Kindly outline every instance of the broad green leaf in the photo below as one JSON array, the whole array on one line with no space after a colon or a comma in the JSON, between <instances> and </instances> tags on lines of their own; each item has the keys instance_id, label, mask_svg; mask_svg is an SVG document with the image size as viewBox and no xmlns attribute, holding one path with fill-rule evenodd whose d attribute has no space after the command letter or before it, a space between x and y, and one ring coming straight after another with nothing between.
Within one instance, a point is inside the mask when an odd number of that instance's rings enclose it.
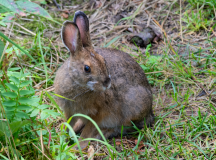
<instances>
[{"instance_id":1,"label":"broad green leaf","mask_svg":"<svg viewBox=\"0 0 216 160\"><path fill-rule=\"evenodd\" d=\"M8 106L11 107L16 105L16 101L11 100L7 100L2 103L4 106Z\"/></svg>"},{"instance_id":2,"label":"broad green leaf","mask_svg":"<svg viewBox=\"0 0 216 160\"><path fill-rule=\"evenodd\" d=\"M18 78L23 79L21 80L25 80L26 77L31 75L31 73L27 72L28 73L19 72L19 74Z\"/></svg>"},{"instance_id":3,"label":"broad green leaf","mask_svg":"<svg viewBox=\"0 0 216 160\"><path fill-rule=\"evenodd\" d=\"M148 69L147 68L145 65L140 65L141 67L144 71Z\"/></svg>"},{"instance_id":4,"label":"broad green leaf","mask_svg":"<svg viewBox=\"0 0 216 160\"><path fill-rule=\"evenodd\" d=\"M38 115L38 114L40 110L38 109L34 109L31 114L30 117L34 117L34 116Z\"/></svg>"},{"instance_id":5,"label":"broad green leaf","mask_svg":"<svg viewBox=\"0 0 216 160\"><path fill-rule=\"evenodd\" d=\"M2 55L4 48L4 44L0 39L0 61L2 58L1 59Z\"/></svg>"},{"instance_id":6,"label":"broad green leaf","mask_svg":"<svg viewBox=\"0 0 216 160\"><path fill-rule=\"evenodd\" d=\"M31 104L32 103L32 99L30 98L23 97L19 98L18 102L22 104Z\"/></svg>"},{"instance_id":7,"label":"broad green leaf","mask_svg":"<svg viewBox=\"0 0 216 160\"><path fill-rule=\"evenodd\" d=\"M24 77L31 75L31 73L29 72L25 73L21 76Z\"/></svg>"},{"instance_id":8,"label":"broad green leaf","mask_svg":"<svg viewBox=\"0 0 216 160\"><path fill-rule=\"evenodd\" d=\"M19 79L13 76L10 77L10 78L14 83L19 84L20 83Z\"/></svg>"},{"instance_id":9,"label":"broad green leaf","mask_svg":"<svg viewBox=\"0 0 216 160\"><path fill-rule=\"evenodd\" d=\"M21 96L28 95L30 95L34 93L35 92L33 92L29 90L21 90L20 93Z\"/></svg>"},{"instance_id":10,"label":"broad green leaf","mask_svg":"<svg viewBox=\"0 0 216 160\"><path fill-rule=\"evenodd\" d=\"M0 89L1 91L5 91L5 87L4 89L3 85L0 84Z\"/></svg>"},{"instance_id":11,"label":"broad green leaf","mask_svg":"<svg viewBox=\"0 0 216 160\"><path fill-rule=\"evenodd\" d=\"M0 25L1 25L5 27L7 26L6 23L5 23L1 21L0 20Z\"/></svg>"},{"instance_id":12,"label":"broad green leaf","mask_svg":"<svg viewBox=\"0 0 216 160\"><path fill-rule=\"evenodd\" d=\"M38 108L39 109L45 109L50 107L50 106L46 104L41 104L43 105L39 105Z\"/></svg>"},{"instance_id":13,"label":"broad green leaf","mask_svg":"<svg viewBox=\"0 0 216 160\"><path fill-rule=\"evenodd\" d=\"M49 117L50 116L46 111L42 111L40 115L41 116L41 120L43 120Z\"/></svg>"},{"instance_id":14,"label":"broad green leaf","mask_svg":"<svg viewBox=\"0 0 216 160\"><path fill-rule=\"evenodd\" d=\"M30 98L31 100L31 105L36 106L38 106L40 101L40 98L36 97L32 97Z\"/></svg>"},{"instance_id":15,"label":"broad green leaf","mask_svg":"<svg viewBox=\"0 0 216 160\"><path fill-rule=\"evenodd\" d=\"M7 72L8 76L9 77L13 76L19 78L20 78L20 72L9 71Z\"/></svg>"},{"instance_id":16,"label":"broad green leaf","mask_svg":"<svg viewBox=\"0 0 216 160\"><path fill-rule=\"evenodd\" d=\"M31 121L27 120L22 121L13 122L10 124L10 128L12 132L12 134L19 130L20 128L27 124L31 123Z\"/></svg>"},{"instance_id":17,"label":"broad green leaf","mask_svg":"<svg viewBox=\"0 0 216 160\"><path fill-rule=\"evenodd\" d=\"M12 10L8 9L8 7L1 5L0 6L0 13L6 13L11 11Z\"/></svg>"},{"instance_id":18,"label":"broad green leaf","mask_svg":"<svg viewBox=\"0 0 216 160\"><path fill-rule=\"evenodd\" d=\"M29 81L25 81L20 84L20 87L23 87L28 85L32 83L32 81L30 79Z\"/></svg>"},{"instance_id":19,"label":"broad green leaf","mask_svg":"<svg viewBox=\"0 0 216 160\"><path fill-rule=\"evenodd\" d=\"M40 4L46 5L47 4L46 0L39 0L40 2Z\"/></svg>"},{"instance_id":20,"label":"broad green leaf","mask_svg":"<svg viewBox=\"0 0 216 160\"><path fill-rule=\"evenodd\" d=\"M48 110L47 108L47 113L54 118L56 118L56 117L61 115L55 111L51 110Z\"/></svg>"},{"instance_id":21,"label":"broad green leaf","mask_svg":"<svg viewBox=\"0 0 216 160\"><path fill-rule=\"evenodd\" d=\"M13 18L15 17L15 13L9 13L11 14L7 14L7 16L6 16L2 19L2 23L3 22L7 23L12 22Z\"/></svg>"},{"instance_id":22,"label":"broad green leaf","mask_svg":"<svg viewBox=\"0 0 216 160\"><path fill-rule=\"evenodd\" d=\"M17 96L17 94L13 92L4 92L6 93L3 93L1 94L7 97L14 98L18 97Z\"/></svg>"},{"instance_id":23,"label":"broad green leaf","mask_svg":"<svg viewBox=\"0 0 216 160\"><path fill-rule=\"evenodd\" d=\"M10 119L13 117L14 117L14 111L5 110L7 118ZM11 108L12 108L12 107L11 106ZM15 107L14 106L14 108L15 108Z\"/></svg>"},{"instance_id":24,"label":"broad green leaf","mask_svg":"<svg viewBox=\"0 0 216 160\"><path fill-rule=\"evenodd\" d=\"M155 64L159 62L160 60L161 62L162 57L157 56L159 57L154 56L150 56L148 60L149 63Z\"/></svg>"},{"instance_id":25,"label":"broad green leaf","mask_svg":"<svg viewBox=\"0 0 216 160\"><path fill-rule=\"evenodd\" d=\"M0 4L5 7L9 9L11 11L19 14L22 13L23 13L17 6L14 1L15 0L0 0Z\"/></svg>"},{"instance_id":26,"label":"broad green leaf","mask_svg":"<svg viewBox=\"0 0 216 160\"><path fill-rule=\"evenodd\" d=\"M29 115L22 111L17 111L16 115L15 113L16 117L27 119L25 118L29 118Z\"/></svg>"},{"instance_id":27,"label":"broad green leaf","mask_svg":"<svg viewBox=\"0 0 216 160\"><path fill-rule=\"evenodd\" d=\"M5 111L10 111L14 112L16 109L16 107L14 106L5 106Z\"/></svg>"},{"instance_id":28,"label":"broad green leaf","mask_svg":"<svg viewBox=\"0 0 216 160\"><path fill-rule=\"evenodd\" d=\"M9 83L5 83L5 85L9 87L11 90L16 91L18 90L18 87L16 85Z\"/></svg>"},{"instance_id":29,"label":"broad green leaf","mask_svg":"<svg viewBox=\"0 0 216 160\"><path fill-rule=\"evenodd\" d=\"M17 108L20 110L28 110L32 109L32 107L25 105L19 105Z\"/></svg>"},{"instance_id":30,"label":"broad green leaf","mask_svg":"<svg viewBox=\"0 0 216 160\"><path fill-rule=\"evenodd\" d=\"M21 2L23 1L16 1L16 4L21 8L27 11L28 12L35 14L37 14L48 18L52 18L46 10L41 7L37 4L29 1Z\"/></svg>"}]
</instances>

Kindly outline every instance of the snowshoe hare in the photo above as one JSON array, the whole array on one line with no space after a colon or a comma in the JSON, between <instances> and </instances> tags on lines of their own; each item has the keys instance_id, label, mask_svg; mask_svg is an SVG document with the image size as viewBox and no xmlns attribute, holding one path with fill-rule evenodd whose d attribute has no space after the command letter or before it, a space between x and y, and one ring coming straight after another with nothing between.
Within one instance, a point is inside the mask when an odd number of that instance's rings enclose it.
<instances>
[{"instance_id":1,"label":"snowshoe hare","mask_svg":"<svg viewBox=\"0 0 216 160\"><path fill-rule=\"evenodd\" d=\"M81 113L90 116L98 125L106 138L115 136L121 133L121 126L132 126L131 120L139 129L143 127L145 122L148 126L154 121L154 117L152 109L152 92L150 86L143 70L135 60L128 54L119 50L106 48L94 49L91 40L89 30L89 21L86 15L80 11L76 11L74 18L74 22L69 21L65 21L63 25L61 34L63 42L66 47L70 52L70 56L58 70L56 76L54 83L56 93L66 98L57 97L56 101L63 110L67 119L76 113ZM100 139L101 137L92 123L84 118L80 117L73 117L70 124L76 133L81 132L80 138L96 138ZM84 141L80 143L82 148L85 148L88 142ZM127 127L123 130L124 134L129 132L132 130ZM70 99L75 101L66 100Z\"/></svg>"}]
</instances>

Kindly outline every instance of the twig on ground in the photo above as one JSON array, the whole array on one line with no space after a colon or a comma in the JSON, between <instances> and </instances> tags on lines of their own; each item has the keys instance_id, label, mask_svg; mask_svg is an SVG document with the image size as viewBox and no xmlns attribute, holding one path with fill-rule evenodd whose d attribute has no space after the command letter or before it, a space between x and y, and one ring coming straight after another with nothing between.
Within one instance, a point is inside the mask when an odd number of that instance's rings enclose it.
<instances>
[{"instance_id":1,"label":"twig on ground","mask_svg":"<svg viewBox=\"0 0 216 160\"><path fill-rule=\"evenodd\" d=\"M14 24L21 28L29 33L34 36L36 36L36 34L26 28L15 22L14 23Z\"/></svg>"},{"instance_id":2,"label":"twig on ground","mask_svg":"<svg viewBox=\"0 0 216 160\"><path fill-rule=\"evenodd\" d=\"M31 144L36 147L48 160L52 160L43 152L33 143Z\"/></svg>"},{"instance_id":3,"label":"twig on ground","mask_svg":"<svg viewBox=\"0 0 216 160\"><path fill-rule=\"evenodd\" d=\"M182 1L180 0L180 33L182 42L183 42L183 38L182 27L182 8L181 4L182 6Z\"/></svg>"}]
</instances>

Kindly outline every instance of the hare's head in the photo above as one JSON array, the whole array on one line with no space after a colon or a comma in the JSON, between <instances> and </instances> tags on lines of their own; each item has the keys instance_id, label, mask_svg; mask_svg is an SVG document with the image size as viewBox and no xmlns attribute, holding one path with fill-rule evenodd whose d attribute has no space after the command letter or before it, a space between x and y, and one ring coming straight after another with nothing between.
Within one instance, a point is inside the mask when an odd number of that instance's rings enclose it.
<instances>
[{"instance_id":1,"label":"hare's head","mask_svg":"<svg viewBox=\"0 0 216 160\"><path fill-rule=\"evenodd\" d=\"M89 21L86 15L80 11L76 11L74 18L74 22L69 21L65 21L63 25L61 34L63 42L66 47L70 52L69 60L67 66L67 71L69 75L76 84L82 87L90 89L94 91L103 91L111 87L111 81L106 64L105 60L102 56L95 52L91 42L89 30Z\"/></svg>"}]
</instances>

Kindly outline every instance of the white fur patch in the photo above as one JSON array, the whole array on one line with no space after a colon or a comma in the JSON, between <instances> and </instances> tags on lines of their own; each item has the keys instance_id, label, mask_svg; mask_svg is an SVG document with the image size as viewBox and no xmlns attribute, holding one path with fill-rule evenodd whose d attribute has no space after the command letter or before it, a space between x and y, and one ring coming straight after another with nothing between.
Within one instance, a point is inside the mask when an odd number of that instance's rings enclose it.
<instances>
[{"instance_id":1,"label":"white fur patch","mask_svg":"<svg viewBox=\"0 0 216 160\"><path fill-rule=\"evenodd\" d=\"M111 86L111 80L107 88L108 90ZM110 81L111 79L111 75L109 75Z\"/></svg>"},{"instance_id":2,"label":"white fur patch","mask_svg":"<svg viewBox=\"0 0 216 160\"><path fill-rule=\"evenodd\" d=\"M88 83L87 81L87 86L92 90L94 90L94 84L99 83L97 81L93 82L95 81L89 81Z\"/></svg>"},{"instance_id":3,"label":"white fur patch","mask_svg":"<svg viewBox=\"0 0 216 160\"><path fill-rule=\"evenodd\" d=\"M106 89L106 87L103 87L103 91L107 90Z\"/></svg>"},{"instance_id":4,"label":"white fur patch","mask_svg":"<svg viewBox=\"0 0 216 160\"><path fill-rule=\"evenodd\" d=\"M69 70L70 63L70 59L68 62L67 68L68 67Z\"/></svg>"},{"instance_id":5,"label":"white fur patch","mask_svg":"<svg viewBox=\"0 0 216 160\"><path fill-rule=\"evenodd\" d=\"M111 86L111 82L110 82L107 88L108 90Z\"/></svg>"}]
</instances>

